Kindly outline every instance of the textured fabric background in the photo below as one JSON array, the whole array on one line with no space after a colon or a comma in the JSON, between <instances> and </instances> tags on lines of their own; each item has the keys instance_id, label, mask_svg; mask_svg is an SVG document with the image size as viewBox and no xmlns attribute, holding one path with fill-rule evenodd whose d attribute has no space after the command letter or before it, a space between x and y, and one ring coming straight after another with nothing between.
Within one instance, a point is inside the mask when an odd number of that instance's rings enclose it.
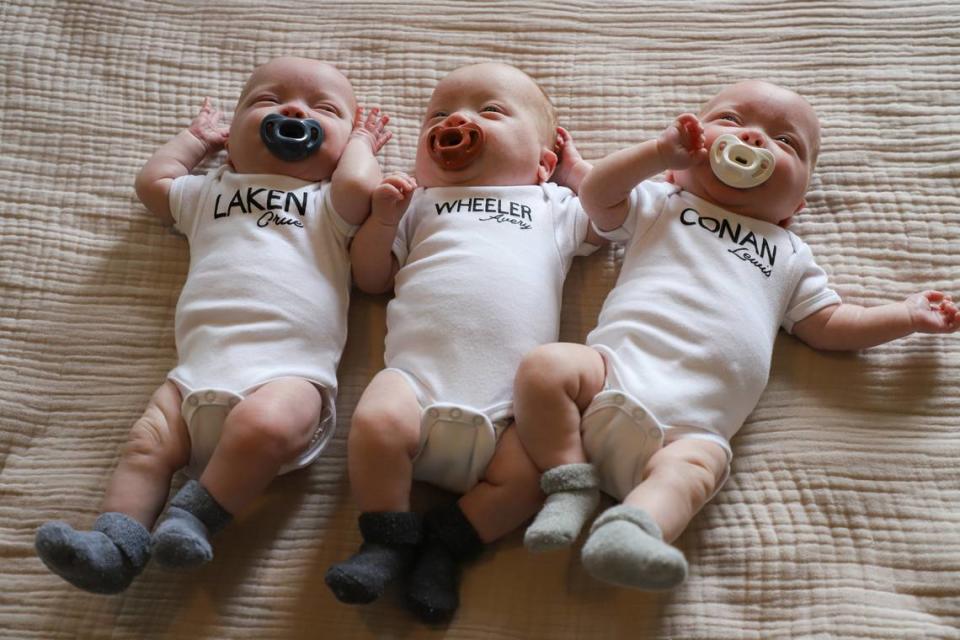
<instances>
[{"instance_id":1,"label":"textured fabric background","mask_svg":"<svg viewBox=\"0 0 960 640\"><path fill-rule=\"evenodd\" d=\"M120 3L4 0L0 13L0 637L21 639L140 638L960 638L960 376L960 337L913 337L859 354L821 354L784 335L779 337L769 389L733 444L736 455L731 480L678 541L691 563L691 578L675 593L651 595L603 586L583 573L577 551L529 556L515 533L465 572L462 610L448 628L424 629L399 607L397 593L366 609L339 605L322 583L324 569L356 548L358 535L344 471L348 420L363 386L381 366L385 297L354 296L349 341L340 374L339 433L324 457L310 469L280 479L216 541L216 561L200 571L178 574L151 567L123 596L97 597L73 589L45 570L33 552L33 531L51 517L89 527L128 429L175 360L172 312L189 263L186 242L150 218L131 189L136 171L156 148L188 123L206 94L228 113L251 67L276 55L294 53L334 61L351 78L361 100L390 112L396 137L381 156L387 169L410 168L421 110L438 78L461 63L490 59L514 62L543 82L586 157L594 158L653 135L681 111L695 109L721 86L744 77L762 77L794 88L809 98L823 121L823 151L804 212L795 224L847 301L876 305L931 286L960 293L960 8L954 2L642 2L422 2L343 4L288 0L200 5L182 0ZM566 288L564 339L583 339L616 275L618 254L608 248L575 265Z\"/></svg>"}]
</instances>

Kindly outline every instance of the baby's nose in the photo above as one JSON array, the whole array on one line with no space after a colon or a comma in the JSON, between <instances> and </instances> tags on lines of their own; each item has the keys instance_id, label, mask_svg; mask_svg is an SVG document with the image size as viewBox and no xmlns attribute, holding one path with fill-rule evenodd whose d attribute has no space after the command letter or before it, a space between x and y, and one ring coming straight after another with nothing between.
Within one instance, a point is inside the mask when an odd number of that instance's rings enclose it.
<instances>
[{"instance_id":1,"label":"baby's nose","mask_svg":"<svg viewBox=\"0 0 960 640\"><path fill-rule=\"evenodd\" d=\"M749 146L764 147L765 145L763 134L756 130L750 129L741 132L739 136L740 140Z\"/></svg>"},{"instance_id":2,"label":"baby's nose","mask_svg":"<svg viewBox=\"0 0 960 640\"><path fill-rule=\"evenodd\" d=\"M287 117L294 118L302 119L306 118L306 112L297 105L285 105L280 109L280 114Z\"/></svg>"},{"instance_id":3,"label":"baby's nose","mask_svg":"<svg viewBox=\"0 0 960 640\"><path fill-rule=\"evenodd\" d=\"M468 123L469 121L464 114L458 111L450 114L443 122L444 126L451 127L456 127L461 126Z\"/></svg>"}]
</instances>

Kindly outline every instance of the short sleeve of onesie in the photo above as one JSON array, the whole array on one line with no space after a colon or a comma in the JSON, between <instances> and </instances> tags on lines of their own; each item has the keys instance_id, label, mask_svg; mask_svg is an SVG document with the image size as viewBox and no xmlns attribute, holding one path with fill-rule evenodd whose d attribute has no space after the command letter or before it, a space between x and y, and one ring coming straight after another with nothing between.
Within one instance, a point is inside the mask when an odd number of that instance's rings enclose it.
<instances>
[{"instance_id":1,"label":"short sleeve of onesie","mask_svg":"<svg viewBox=\"0 0 960 640\"><path fill-rule=\"evenodd\" d=\"M169 194L169 205L175 226L180 232L189 237L196 224L200 209L200 205L208 184L213 178L211 173L203 175L187 175L174 179Z\"/></svg>"},{"instance_id":2,"label":"short sleeve of onesie","mask_svg":"<svg viewBox=\"0 0 960 640\"><path fill-rule=\"evenodd\" d=\"M552 204L554 216L556 235L558 247L562 256L583 256L592 254L598 247L586 242L590 221L582 207L579 198L569 188L560 186L553 183L544 183L543 188Z\"/></svg>"},{"instance_id":3,"label":"short sleeve of onesie","mask_svg":"<svg viewBox=\"0 0 960 640\"><path fill-rule=\"evenodd\" d=\"M408 256L410 247L409 243L415 229L417 212L420 209L416 205L415 199L422 193L422 189L418 189L413 196L405 214L398 225L397 233L392 246L392 251L398 261L400 268L404 265Z\"/></svg>"},{"instance_id":4,"label":"short sleeve of onesie","mask_svg":"<svg viewBox=\"0 0 960 640\"><path fill-rule=\"evenodd\" d=\"M336 211L333 205L331 194L332 190L328 183L323 190L321 206L321 212L329 218L334 228L344 239L349 238L355 235L359 227L348 222Z\"/></svg>"},{"instance_id":5,"label":"short sleeve of onesie","mask_svg":"<svg viewBox=\"0 0 960 640\"><path fill-rule=\"evenodd\" d=\"M824 270L815 262L811 251L807 245L795 236L791 236L792 241L797 245L797 252L794 258L795 271L798 275L797 280L782 323L783 328L788 332L792 333L794 324L816 312L824 308L841 302L840 296L827 286L828 279Z\"/></svg>"},{"instance_id":6,"label":"short sleeve of onesie","mask_svg":"<svg viewBox=\"0 0 960 640\"><path fill-rule=\"evenodd\" d=\"M604 238L613 242L625 242L631 239L636 233L645 231L661 211L667 197L678 190L676 186L666 182L649 180L642 182L629 193L629 207L627 215L620 227L605 231L601 230L591 223L597 234Z\"/></svg>"}]
</instances>

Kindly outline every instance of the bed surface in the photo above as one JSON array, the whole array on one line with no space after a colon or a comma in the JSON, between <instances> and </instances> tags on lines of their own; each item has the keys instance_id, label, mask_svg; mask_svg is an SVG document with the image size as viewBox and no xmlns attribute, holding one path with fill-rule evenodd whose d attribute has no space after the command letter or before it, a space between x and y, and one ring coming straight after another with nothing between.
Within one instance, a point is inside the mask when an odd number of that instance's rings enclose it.
<instances>
[{"instance_id":1,"label":"bed surface","mask_svg":"<svg viewBox=\"0 0 960 640\"><path fill-rule=\"evenodd\" d=\"M187 124L207 94L228 113L251 67L276 55L295 53L335 62L351 79L360 99L390 113L395 137L381 156L387 170L410 169L422 109L436 80L458 65L483 59L513 62L541 81L588 160L653 135L681 111L693 110L723 85L747 77L762 77L793 88L809 98L823 121L823 149L804 211L793 228L811 247L838 292L850 303L881 304L929 287L960 293L960 8L951 2L871 2L477 3L224 3L200 8L183 1L120 3L8 0L0 6L0 185L0 595L0 636L19 639L114 638L921 638L960 638L960 375L960 336L916 336L858 354L822 354L781 333L768 390L735 440L732 478L677 543L692 564L688 582L670 594L643 594L597 584L580 567L577 550L533 557L523 549L519 532L496 545L465 571L460 612L448 627L424 628L401 608L396 592L366 609L340 605L322 583L326 566L352 552L359 541L345 473L348 419L365 384L381 368L386 298L355 293L340 376L339 431L320 462L276 481L264 497L216 539L216 561L199 571L170 574L152 565L125 594L108 598L82 593L47 572L33 552L33 530L49 518L89 527L127 431L176 359L172 313L189 264L186 242L148 216L131 189L136 172L155 149ZM565 290L562 338L582 341L616 277L619 255L611 246L575 263Z\"/></svg>"}]
</instances>

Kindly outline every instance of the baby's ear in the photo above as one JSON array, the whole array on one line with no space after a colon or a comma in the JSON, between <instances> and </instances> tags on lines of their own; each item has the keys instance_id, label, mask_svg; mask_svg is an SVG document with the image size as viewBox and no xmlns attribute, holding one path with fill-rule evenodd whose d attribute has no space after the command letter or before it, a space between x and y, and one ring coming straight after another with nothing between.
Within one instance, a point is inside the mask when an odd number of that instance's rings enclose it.
<instances>
[{"instance_id":1,"label":"baby's ear","mask_svg":"<svg viewBox=\"0 0 960 640\"><path fill-rule=\"evenodd\" d=\"M541 153L538 170L538 178L541 183L548 181L555 171L558 161L557 155L554 151L544 148Z\"/></svg>"}]
</instances>

